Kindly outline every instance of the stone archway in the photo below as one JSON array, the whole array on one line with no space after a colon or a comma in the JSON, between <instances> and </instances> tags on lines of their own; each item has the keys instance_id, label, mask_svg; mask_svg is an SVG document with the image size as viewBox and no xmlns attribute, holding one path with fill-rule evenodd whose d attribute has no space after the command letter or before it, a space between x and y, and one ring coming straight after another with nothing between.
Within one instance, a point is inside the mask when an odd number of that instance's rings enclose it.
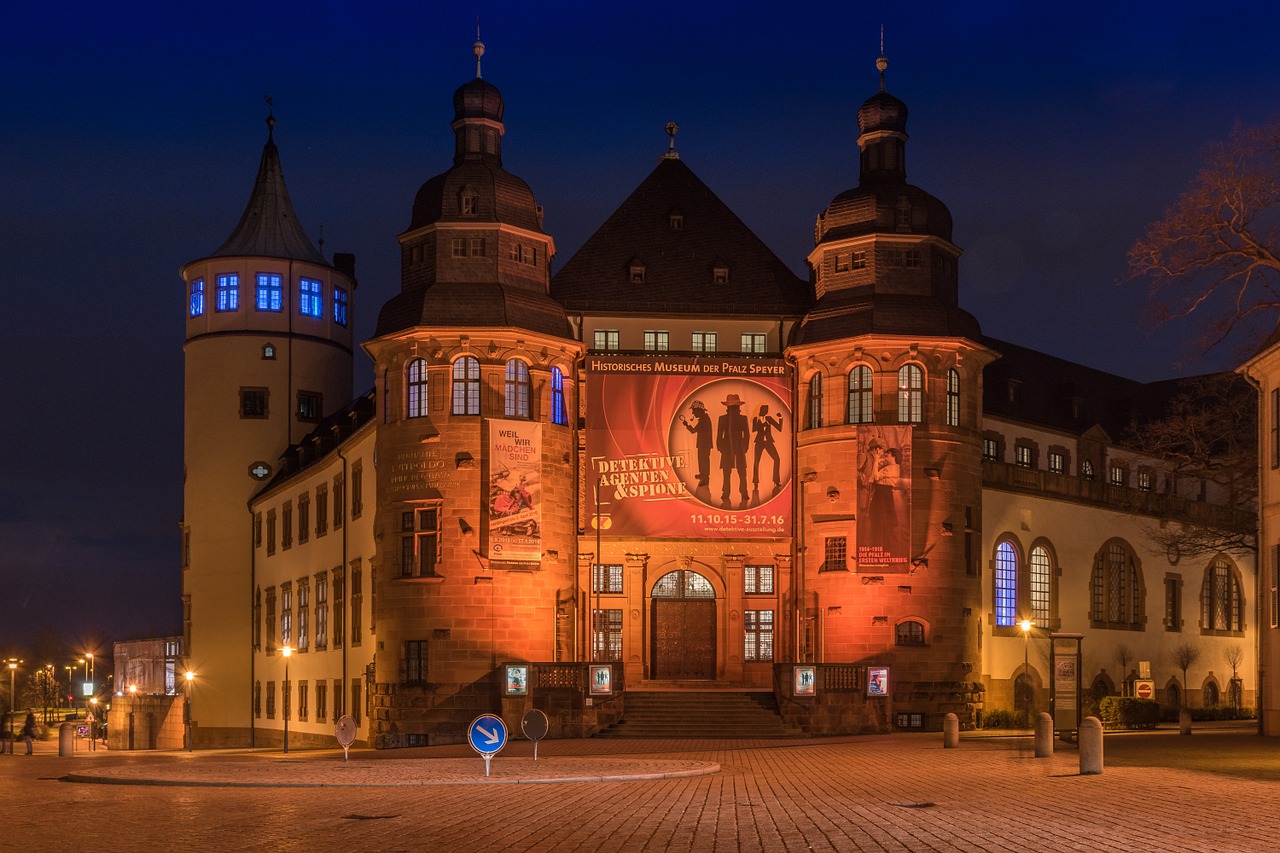
<instances>
[{"instance_id":1,"label":"stone archway","mask_svg":"<svg viewBox=\"0 0 1280 853\"><path fill-rule=\"evenodd\" d=\"M661 680L713 680L716 676L716 604L714 588L706 578L691 569L679 569L663 575L655 584L651 594L651 678Z\"/></svg>"}]
</instances>

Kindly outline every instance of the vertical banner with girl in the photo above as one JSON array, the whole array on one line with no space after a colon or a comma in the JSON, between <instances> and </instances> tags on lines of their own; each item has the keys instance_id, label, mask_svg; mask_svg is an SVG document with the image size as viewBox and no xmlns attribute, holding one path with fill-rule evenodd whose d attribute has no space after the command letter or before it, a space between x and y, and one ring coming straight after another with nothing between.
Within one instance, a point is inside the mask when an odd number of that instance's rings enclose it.
<instances>
[{"instance_id":1,"label":"vertical banner with girl","mask_svg":"<svg viewBox=\"0 0 1280 853\"><path fill-rule=\"evenodd\" d=\"M536 422L492 419L488 421L489 437L489 490L487 500L488 541L490 559L498 563L539 564L541 557L541 424Z\"/></svg>"},{"instance_id":2,"label":"vertical banner with girl","mask_svg":"<svg viewBox=\"0 0 1280 853\"><path fill-rule=\"evenodd\" d=\"M911 537L911 468L912 429L908 426L865 426L858 428L858 483L857 548L856 557L858 570L906 571L910 559Z\"/></svg>"}]
</instances>

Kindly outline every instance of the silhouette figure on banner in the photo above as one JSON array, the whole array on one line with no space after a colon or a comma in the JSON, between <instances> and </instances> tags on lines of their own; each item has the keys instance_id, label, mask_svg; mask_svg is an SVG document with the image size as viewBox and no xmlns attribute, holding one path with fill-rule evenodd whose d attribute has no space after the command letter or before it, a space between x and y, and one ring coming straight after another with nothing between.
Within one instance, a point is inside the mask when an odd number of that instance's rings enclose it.
<instances>
[{"instance_id":1,"label":"silhouette figure on banner","mask_svg":"<svg viewBox=\"0 0 1280 853\"><path fill-rule=\"evenodd\" d=\"M775 443L773 431L782 429L783 419L781 413L773 416L769 416L769 406L763 403L759 408L758 413L752 420L751 430L754 435L754 449L752 475L753 494L758 498L760 460L763 453L772 458L773 464L772 481L775 495L781 486L779 474L780 470L780 459Z\"/></svg>"},{"instance_id":2,"label":"silhouette figure on banner","mask_svg":"<svg viewBox=\"0 0 1280 853\"><path fill-rule=\"evenodd\" d=\"M749 438L747 416L741 412L744 402L737 394L730 394L722 404L727 407L727 412L719 417L717 425L716 448L720 453L720 466L723 477L723 484L721 493L722 505L726 509L731 508L730 497L733 472L738 474L741 499L744 509L750 501L746 480L746 454Z\"/></svg>"},{"instance_id":3,"label":"silhouette figure on banner","mask_svg":"<svg viewBox=\"0 0 1280 853\"><path fill-rule=\"evenodd\" d=\"M710 472L710 457L713 444L713 431L711 419L702 402L698 400L694 400L691 405L692 423L682 414L679 420L688 432L695 435L697 458L697 481L699 487L708 487Z\"/></svg>"}]
</instances>

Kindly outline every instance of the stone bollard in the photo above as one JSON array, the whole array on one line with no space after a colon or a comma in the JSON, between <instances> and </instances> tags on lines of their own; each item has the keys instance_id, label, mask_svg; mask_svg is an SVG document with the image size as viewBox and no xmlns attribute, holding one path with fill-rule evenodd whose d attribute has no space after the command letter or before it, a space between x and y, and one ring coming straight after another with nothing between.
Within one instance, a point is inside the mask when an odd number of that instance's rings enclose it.
<instances>
[{"instance_id":1,"label":"stone bollard","mask_svg":"<svg viewBox=\"0 0 1280 853\"><path fill-rule=\"evenodd\" d=\"M1103 773L1103 731L1101 723L1097 717L1090 716L1081 722L1079 729L1079 739L1080 775L1094 775Z\"/></svg>"},{"instance_id":2,"label":"stone bollard","mask_svg":"<svg viewBox=\"0 0 1280 853\"><path fill-rule=\"evenodd\" d=\"M1180 709L1179 718L1180 735L1192 735L1192 722L1190 710L1186 708Z\"/></svg>"},{"instance_id":3,"label":"stone bollard","mask_svg":"<svg viewBox=\"0 0 1280 853\"><path fill-rule=\"evenodd\" d=\"M959 722L956 713L948 713L944 719L944 726L943 730L944 738L943 744L944 748L956 748L959 744Z\"/></svg>"},{"instance_id":4,"label":"stone bollard","mask_svg":"<svg viewBox=\"0 0 1280 853\"><path fill-rule=\"evenodd\" d=\"M64 757L73 755L74 751L75 737L75 723L63 722L59 727L58 750L59 757Z\"/></svg>"},{"instance_id":5,"label":"stone bollard","mask_svg":"<svg viewBox=\"0 0 1280 853\"><path fill-rule=\"evenodd\" d=\"M1046 712L1041 712L1037 718L1035 726L1035 758L1052 757L1054 750L1053 742L1054 734L1052 716Z\"/></svg>"}]
</instances>

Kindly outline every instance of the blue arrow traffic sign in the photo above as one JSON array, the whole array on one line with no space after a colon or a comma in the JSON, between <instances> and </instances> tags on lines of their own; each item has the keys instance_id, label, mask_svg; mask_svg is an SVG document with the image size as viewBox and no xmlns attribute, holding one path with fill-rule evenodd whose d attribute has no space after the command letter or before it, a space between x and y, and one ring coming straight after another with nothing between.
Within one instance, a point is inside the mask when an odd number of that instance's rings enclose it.
<instances>
[{"instance_id":1,"label":"blue arrow traffic sign","mask_svg":"<svg viewBox=\"0 0 1280 853\"><path fill-rule=\"evenodd\" d=\"M505 746L508 736L506 726L499 717L489 714L484 714L472 721L468 730L468 742L475 751L483 756L490 756L498 752Z\"/></svg>"}]
</instances>

